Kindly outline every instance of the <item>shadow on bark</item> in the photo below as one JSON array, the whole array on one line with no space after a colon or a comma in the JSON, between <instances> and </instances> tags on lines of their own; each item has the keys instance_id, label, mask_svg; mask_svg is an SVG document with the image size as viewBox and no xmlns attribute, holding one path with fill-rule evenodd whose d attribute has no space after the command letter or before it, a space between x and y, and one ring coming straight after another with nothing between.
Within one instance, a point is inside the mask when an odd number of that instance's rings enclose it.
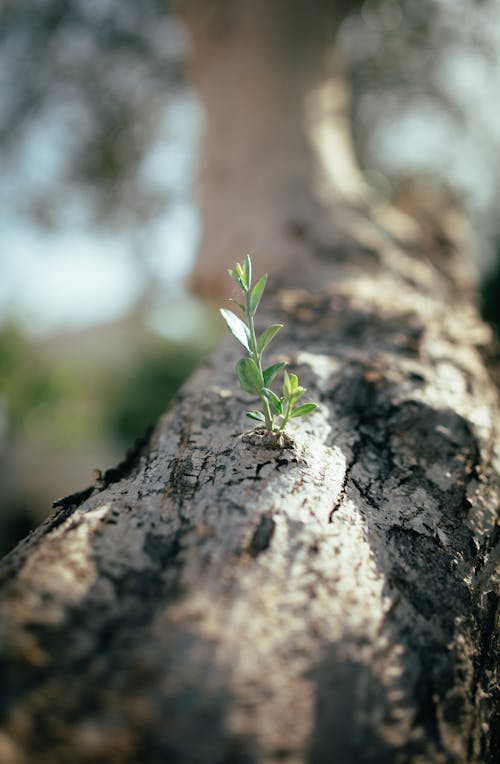
<instances>
[{"instance_id":1,"label":"shadow on bark","mask_svg":"<svg viewBox=\"0 0 500 764\"><path fill-rule=\"evenodd\" d=\"M387 643L389 652L372 655L370 666L360 637L359 660L341 644L324 645L322 658L313 674L316 683L315 728L311 738L310 761L314 764L328 764L334 749L336 763L364 762L371 764L427 760L430 754L433 762L494 761L498 745L493 718L481 727L478 697L486 687L485 669L494 670L494 623L499 599L491 590L482 601L475 596L486 549L477 546L467 522L468 513L482 511L468 500L469 482L480 479L482 467L478 442L468 421L451 409L436 409L410 396L376 367L359 365L337 380L325 396L342 419L342 431L359 434L354 446L345 448L349 474L342 503L335 512L359 511L363 519L372 552L385 582L384 595L391 600L380 641ZM488 549L495 545L494 535L487 543ZM343 440L339 432L331 440Z\"/></svg>"}]
</instances>

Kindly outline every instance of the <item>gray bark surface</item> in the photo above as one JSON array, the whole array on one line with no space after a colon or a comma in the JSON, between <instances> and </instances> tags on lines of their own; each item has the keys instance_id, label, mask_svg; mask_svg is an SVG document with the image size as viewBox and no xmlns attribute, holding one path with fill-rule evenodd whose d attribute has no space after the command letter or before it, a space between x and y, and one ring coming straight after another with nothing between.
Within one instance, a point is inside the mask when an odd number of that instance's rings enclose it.
<instances>
[{"instance_id":1,"label":"gray bark surface","mask_svg":"<svg viewBox=\"0 0 500 764\"><path fill-rule=\"evenodd\" d=\"M1 567L1 707L0 760L6 764L150 763L307 762L318 764L365 762L493 762L498 755L496 641L498 550L498 427L497 394L481 354L490 339L472 304L466 268L449 238L406 244L366 220L357 241L326 247L305 231L311 258L264 301L268 316L286 323L268 359L286 358L320 408L313 415L290 426L291 442L282 451L265 448L244 417L248 397L237 389L233 368L239 353L231 338L201 366L148 438L90 489L60 502L54 515L5 559Z\"/></svg>"}]
</instances>

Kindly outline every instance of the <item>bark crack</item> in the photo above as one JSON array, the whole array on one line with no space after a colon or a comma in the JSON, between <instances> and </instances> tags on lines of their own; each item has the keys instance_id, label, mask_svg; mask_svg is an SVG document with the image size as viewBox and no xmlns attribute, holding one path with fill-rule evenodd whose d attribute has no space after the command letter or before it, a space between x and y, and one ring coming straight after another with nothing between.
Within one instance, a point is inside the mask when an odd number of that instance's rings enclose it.
<instances>
[{"instance_id":1,"label":"bark crack","mask_svg":"<svg viewBox=\"0 0 500 764\"><path fill-rule=\"evenodd\" d=\"M273 518L268 516L263 516L260 520L251 540L248 549L249 552L252 557L256 557L267 549L270 545L275 530L276 524Z\"/></svg>"}]
</instances>

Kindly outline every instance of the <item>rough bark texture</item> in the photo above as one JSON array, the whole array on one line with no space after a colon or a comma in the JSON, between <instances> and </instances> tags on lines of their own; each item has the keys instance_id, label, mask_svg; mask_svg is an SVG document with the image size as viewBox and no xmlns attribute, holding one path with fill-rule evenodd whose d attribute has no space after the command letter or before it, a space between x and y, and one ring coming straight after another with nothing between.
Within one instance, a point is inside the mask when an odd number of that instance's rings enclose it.
<instances>
[{"instance_id":1,"label":"rough bark texture","mask_svg":"<svg viewBox=\"0 0 500 764\"><path fill-rule=\"evenodd\" d=\"M6 764L150 763L311 762L318 764L365 762L493 762L498 755L497 679L495 657L497 598L493 581L499 545L495 527L498 487L496 392L480 355L488 336L464 292L461 261L448 239L405 246L366 220L357 242L327 250L308 235L308 266L266 301L269 314L287 324L274 346L275 358L287 357L320 409L289 428L295 442L280 452L261 447L258 433L245 432L246 396L237 390L233 369L239 351L230 340L197 371L154 431L121 465L88 491L60 502L56 514L5 559L1 568L2 714L0 760Z\"/></svg>"},{"instance_id":2,"label":"rough bark texture","mask_svg":"<svg viewBox=\"0 0 500 764\"><path fill-rule=\"evenodd\" d=\"M204 178L205 251L197 281L211 288L238 253L257 247L255 263L274 257L271 268L288 263L289 276L264 306L271 317L286 324L272 347L276 358L286 357L319 407L315 414L290 426L293 443L281 451L264 449L257 433L246 433L246 396L237 390L234 372L238 349L231 339L196 372L150 437L92 488L60 502L56 514L4 560L0 570L1 709L0 760L4 764L238 764L278 762L325 764L450 764L494 762L499 753L495 648L498 597L494 581L499 545L496 517L499 490L497 394L480 354L490 339L472 304L469 274L453 241L440 229L393 228L394 216L358 200L347 182L331 191L336 204L330 219L312 192L314 169L305 139L303 106L319 65L325 17L312 15L305 0L206 1L213 13L194 33L200 88L208 107L207 159ZM311 105L319 112L315 142L335 148L335 171L351 172L347 142L325 128L341 120L346 101L329 89ZM323 0L315 6L335 10L350 5ZM290 269L291 252L301 256Z\"/></svg>"}]
</instances>

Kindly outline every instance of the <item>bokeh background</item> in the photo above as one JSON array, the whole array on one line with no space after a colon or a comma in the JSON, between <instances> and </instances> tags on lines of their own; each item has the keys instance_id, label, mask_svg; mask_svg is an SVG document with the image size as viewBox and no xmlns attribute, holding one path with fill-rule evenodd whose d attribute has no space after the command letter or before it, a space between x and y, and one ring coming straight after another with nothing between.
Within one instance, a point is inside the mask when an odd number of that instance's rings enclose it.
<instances>
[{"instance_id":1,"label":"bokeh background","mask_svg":"<svg viewBox=\"0 0 500 764\"><path fill-rule=\"evenodd\" d=\"M204 109L188 77L191 43L188 32L167 0L2 0L0 10L0 555L46 516L54 499L88 486L94 469L111 467L167 406L176 389L224 332L214 307L189 292L188 283L202 229L195 191L204 131ZM494 325L499 323L500 235L500 0L355 0L335 44L352 87L351 120L358 159L370 184L387 201L429 196L435 188L446 189L471 221L471 253L480 274L483 316Z\"/></svg>"}]
</instances>

